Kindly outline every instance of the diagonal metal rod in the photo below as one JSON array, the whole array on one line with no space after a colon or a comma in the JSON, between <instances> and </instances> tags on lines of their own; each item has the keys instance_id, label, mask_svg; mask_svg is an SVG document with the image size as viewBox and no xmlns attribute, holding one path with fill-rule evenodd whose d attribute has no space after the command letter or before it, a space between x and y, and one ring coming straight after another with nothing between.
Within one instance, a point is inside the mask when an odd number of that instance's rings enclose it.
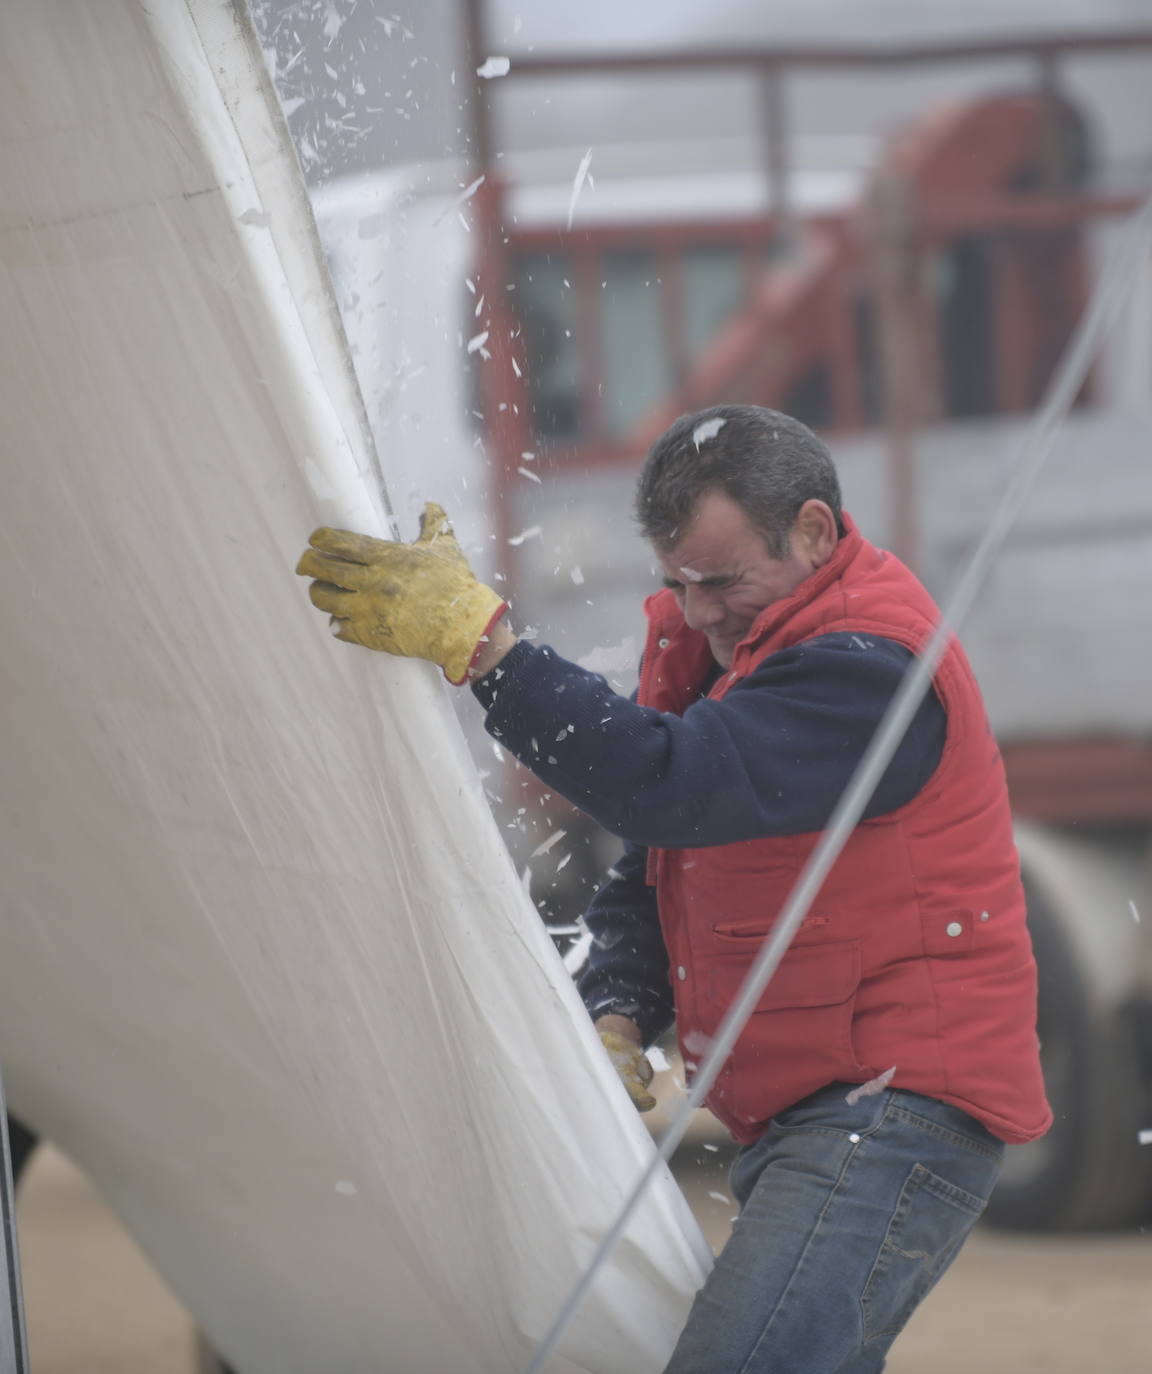
<instances>
[{"instance_id":1,"label":"diagonal metal rod","mask_svg":"<svg viewBox=\"0 0 1152 1374\"><path fill-rule=\"evenodd\" d=\"M1095 354L1126 300L1152 233L1152 199L1150 195L1127 222L1122 239L1107 265L1025 437L1006 491L957 583L924 650L907 672L831 815L826 828L726 1014L682 1104L666 1128L651 1159L535 1353L525 1374L541 1374L545 1362L588 1292L601 1266L616 1247L653 1178L674 1152L769 983L815 897L860 818L927 691L950 638L963 621L1050 454L1057 430L1085 380Z\"/></svg>"},{"instance_id":2,"label":"diagonal metal rod","mask_svg":"<svg viewBox=\"0 0 1152 1374\"><path fill-rule=\"evenodd\" d=\"M15 1192L6 1106L2 1078L0 1078L0 1374L28 1374L28 1358L18 1239L15 1211Z\"/></svg>"}]
</instances>

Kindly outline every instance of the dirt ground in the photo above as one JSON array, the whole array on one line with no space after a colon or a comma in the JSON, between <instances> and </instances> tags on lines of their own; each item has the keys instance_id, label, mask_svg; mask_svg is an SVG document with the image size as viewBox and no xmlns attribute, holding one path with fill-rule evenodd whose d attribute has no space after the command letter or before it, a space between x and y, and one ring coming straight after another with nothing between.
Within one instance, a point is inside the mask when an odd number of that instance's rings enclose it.
<instances>
[{"instance_id":1,"label":"dirt ground","mask_svg":"<svg viewBox=\"0 0 1152 1374\"><path fill-rule=\"evenodd\" d=\"M984 1231L977 1234L894 1348L887 1374L1096 1374L1146 1374L1152 1366L1152 1235L1038 1239ZM189 1318L81 1175L58 1153L45 1149L34 1158L22 1187L18 1211L32 1374L195 1374L192 1329ZM735 1207L728 1197L722 1153L692 1146L677 1171L712 1244L721 1244Z\"/></svg>"}]
</instances>

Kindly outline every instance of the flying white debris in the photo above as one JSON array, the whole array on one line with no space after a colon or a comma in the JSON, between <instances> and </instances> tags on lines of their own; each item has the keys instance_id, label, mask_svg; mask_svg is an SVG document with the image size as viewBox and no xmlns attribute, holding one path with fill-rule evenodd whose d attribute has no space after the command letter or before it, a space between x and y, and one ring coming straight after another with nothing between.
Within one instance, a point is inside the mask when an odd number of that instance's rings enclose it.
<instances>
[{"instance_id":1,"label":"flying white debris","mask_svg":"<svg viewBox=\"0 0 1152 1374\"><path fill-rule=\"evenodd\" d=\"M512 546L518 546L530 539L538 537L542 534L542 526L532 526L519 534L508 538L507 543ZM521 637L526 637L528 631L524 631Z\"/></svg>"},{"instance_id":2,"label":"flying white debris","mask_svg":"<svg viewBox=\"0 0 1152 1374\"><path fill-rule=\"evenodd\" d=\"M539 845L532 852L529 858L536 858L545 854L567 834L566 829L558 829L551 834Z\"/></svg>"},{"instance_id":3,"label":"flying white debris","mask_svg":"<svg viewBox=\"0 0 1152 1374\"><path fill-rule=\"evenodd\" d=\"M481 67L477 68L477 75L484 79L492 79L507 75L510 69L510 58L503 56L489 56Z\"/></svg>"},{"instance_id":4,"label":"flying white debris","mask_svg":"<svg viewBox=\"0 0 1152 1374\"><path fill-rule=\"evenodd\" d=\"M617 644L598 646L576 660L580 666L589 671L607 676L611 674L631 674L635 669L640 656L635 636L628 636Z\"/></svg>"},{"instance_id":5,"label":"flying white debris","mask_svg":"<svg viewBox=\"0 0 1152 1374\"><path fill-rule=\"evenodd\" d=\"M568 210L567 223L567 228L571 229L576 202L588 173L592 156L592 150L590 147L580 162L574 181Z\"/></svg>"},{"instance_id":6,"label":"flying white debris","mask_svg":"<svg viewBox=\"0 0 1152 1374\"><path fill-rule=\"evenodd\" d=\"M690 1031L682 1040L683 1049L689 1053L703 1058L710 1052L713 1043L712 1038L699 1031Z\"/></svg>"},{"instance_id":7,"label":"flying white debris","mask_svg":"<svg viewBox=\"0 0 1152 1374\"><path fill-rule=\"evenodd\" d=\"M455 199L454 204L460 204L471 198L485 181L485 176L481 175L466 187Z\"/></svg>"},{"instance_id":8,"label":"flying white debris","mask_svg":"<svg viewBox=\"0 0 1152 1374\"><path fill-rule=\"evenodd\" d=\"M344 24L344 19L340 14L335 4L331 2L328 4L323 27L324 36L328 41L329 47L336 38Z\"/></svg>"},{"instance_id":9,"label":"flying white debris","mask_svg":"<svg viewBox=\"0 0 1152 1374\"><path fill-rule=\"evenodd\" d=\"M855 1105L861 1098L879 1093L887 1087L895 1073L897 1066L892 1066L881 1074L855 1088L846 1095L845 1100L848 1105Z\"/></svg>"},{"instance_id":10,"label":"flying white debris","mask_svg":"<svg viewBox=\"0 0 1152 1374\"><path fill-rule=\"evenodd\" d=\"M647 1056L653 1068L654 1072L660 1072L669 1070L671 1066L664 1051L654 1044L647 1051Z\"/></svg>"},{"instance_id":11,"label":"flying white debris","mask_svg":"<svg viewBox=\"0 0 1152 1374\"><path fill-rule=\"evenodd\" d=\"M433 221L433 227L437 227L449 213L455 209L459 217L459 206L473 197L487 177L481 175L461 191L441 212ZM467 285L472 294L476 294L476 288L471 279L466 278ZM461 221L465 228L470 231L467 221L461 217Z\"/></svg>"}]
</instances>

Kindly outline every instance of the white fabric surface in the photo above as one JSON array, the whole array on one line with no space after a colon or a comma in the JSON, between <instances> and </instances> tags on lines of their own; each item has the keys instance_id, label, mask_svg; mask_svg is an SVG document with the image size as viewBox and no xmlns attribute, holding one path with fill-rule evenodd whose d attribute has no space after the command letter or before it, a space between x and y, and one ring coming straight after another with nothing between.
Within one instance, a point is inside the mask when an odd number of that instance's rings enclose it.
<instances>
[{"instance_id":1,"label":"white fabric surface","mask_svg":"<svg viewBox=\"0 0 1152 1374\"><path fill-rule=\"evenodd\" d=\"M13 1109L77 1158L239 1374L511 1372L524 1365L649 1154L650 1142L605 1062L556 956L503 853L437 672L335 644L291 569L310 529L321 522L388 530L368 433L293 156L246 20L224 0L10 0L0 8L0 393L4 417L0 693L0 1050ZM709 1260L682 1198L665 1174L550 1365L557 1371L639 1374L661 1367Z\"/></svg>"}]
</instances>

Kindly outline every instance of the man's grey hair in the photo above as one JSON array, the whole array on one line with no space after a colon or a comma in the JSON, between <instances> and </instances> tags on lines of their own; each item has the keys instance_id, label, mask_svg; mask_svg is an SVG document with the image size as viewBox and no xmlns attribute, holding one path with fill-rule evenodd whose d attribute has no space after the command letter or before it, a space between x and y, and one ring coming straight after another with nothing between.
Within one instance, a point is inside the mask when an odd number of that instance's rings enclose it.
<instances>
[{"instance_id":1,"label":"man's grey hair","mask_svg":"<svg viewBox=\"0 0 1152 1374\"><path fill-rule=\"evenodd\" d=\"M831 508L840 537L844 535L839 477L826 446L806 425L780 412L752 405L721 404L677 419L653 444L640 475L635 500L635 515L642 534L658 548L669 548L689 527L703 495L719 491L739 505L762 536L771 557L786 558L789 552L789 534L805 501L818 498Z\"/></svg>"}]
</instances>

